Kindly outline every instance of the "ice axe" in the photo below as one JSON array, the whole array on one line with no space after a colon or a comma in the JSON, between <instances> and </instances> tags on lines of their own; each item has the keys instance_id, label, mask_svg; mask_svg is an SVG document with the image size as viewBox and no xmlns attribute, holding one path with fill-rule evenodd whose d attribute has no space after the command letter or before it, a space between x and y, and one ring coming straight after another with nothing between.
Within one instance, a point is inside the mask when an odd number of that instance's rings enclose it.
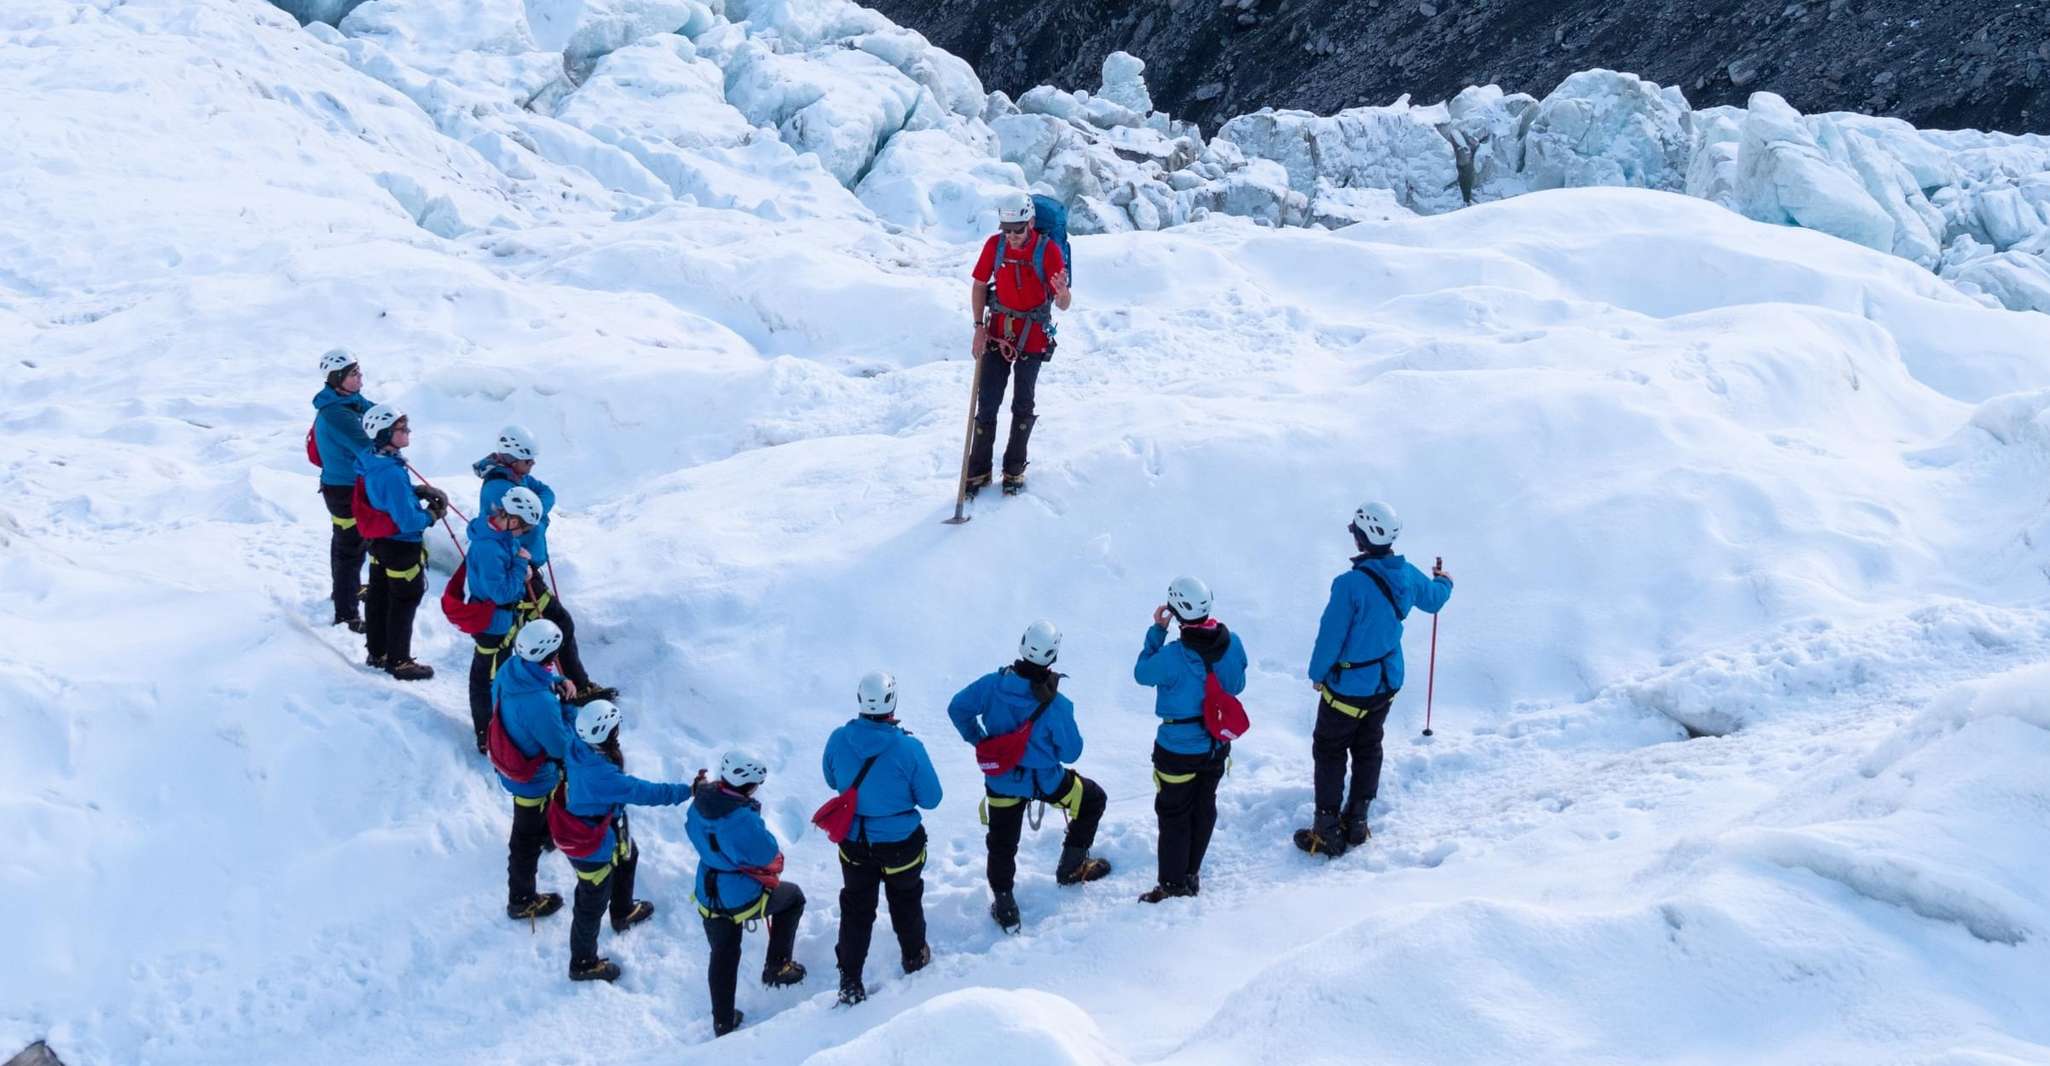
<instances>
[{"instance_id":1,"label":"ice axe","mask_svg":"<svg viewBox=\"0 0 2050 1066\"><path fill-rule=\"evenodd\" d=\"M957 498L953 516L942 524L958 525L968 522L971 517L964 512L967 495L968 466L972 451L979 392L979 384L983 364L981 352L986 336L986 326L978 326L974 346L976 351L974 371L971 376L970 399L959 478L957 484Z\"/></svg>"}]
</instances>

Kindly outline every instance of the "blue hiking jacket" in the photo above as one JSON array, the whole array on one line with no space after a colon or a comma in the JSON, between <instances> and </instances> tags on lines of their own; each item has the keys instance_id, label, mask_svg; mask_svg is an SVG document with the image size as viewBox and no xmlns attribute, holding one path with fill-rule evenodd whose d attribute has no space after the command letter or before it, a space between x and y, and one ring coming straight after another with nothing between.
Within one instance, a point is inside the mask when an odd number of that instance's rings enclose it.
<instances>
[{"instance_id":1,"label":"blue hiking jacket","mask_svg":"<svg viewBox=\"0 0 2050 1066\"><path fill-rule=\"evenodd\" d=\"M732 912L750 907L765 891L752 877L736 872L741 866L762 867L771 864L782 850L762 818L759 803L724 786L722 782L711 780L694 786L687 826L688 836L700 859L694 893L699 904L713 910Z\"/></svg>"},{"instance_id":2,"label":"blue hiking jacket","mask_svg":"<svg viewBox=\"0 0 2050 1066\"><path fill-rule=\"evenodd\" d=\"M597 863L610 862L618 845L618 818L624 814L626 805L663 806L683 804L692 798L689 784L652 782L629 775L581 738L570 733L567 740L568 753L565 762L567 778L565 807L569 813L593 822L608 815L615 816L598 848L584 861Z\"/></svg>"},{"instance_id":3,"label":"blue hiking jacket","mask_svg":"<svg viewBox=\"0 0 2050 1066\"><path fill-rule=\"evenodd\" d=\"M515 613L508 605L515 605L524 598L526 579L529 572L528 561L517 556L519 538L508 532L493 528L484 516L472 518L468 526L469 544L466 565L466 596L473 600L489 600L499 605L486 632L477 635L478 644L497 644L486 637L502 638L514 623Z\"/></svg>"},{"instance_id":4,"label":"blue hiking jacket","mask_svg":"<svg viewBox=\"0 0 2050 1066\"><path fill-rule=\"evenodd\" d=\"M893 722L858 717L835 730L825 747L821 765L826 785L836 794L852 784L866 759L877 758L858 789L855 820L847 839L875 843L891 843L907 839L923 824L918 809L935 809L943 798L940 781L922 742Z\"/></svg>"},{"instance_id":5,"label":"blue hiking jacket","mask_svg":"<svg viewBox=\"0 0 2050 1066\"><path fill-rule=\"evenodd\" d=\"M320 483L325 486L351 487L355 483L357 456L370 448L372 442L362 428L361 419L375 404L361 394L346 395L326 386L311 401L317 413L313 426L316 447L321 460Z\"/></svg>"},{"instance_id":6,"label":"blue hiking jacket","mask_svg":"<svg viewBox=\"0 0 2050 1066\"><path fill-rule=\"evenodd\" d=\"M1163 720L1156 733L1156 743L1167 751L1182 754L1209 754L1215 743L1201 721L1206 685L1205 658L1182 638L1168 643L1164 626L1149 626L1134 668L1135 681L1156 688L1154 714ZM1246 683L1247 656L1237 635L1226 630L1226 644L1214 668L1224 689L1235 696L1243 691ZM1190 718L1198 721L1169 725L1168 720Z\"/></svg>"},{"instance_id":7,"label":"blue hiking jacket","mask_svg":"<svg viewBox=\"0 0 2050 1066\"><path fill-rule=\"evenodd\" d=\"M356 461L356 474L364 479L365 494L371 506L390 514L400 531L391 540L418 544L431 520L413 491L408 471L401 454L395 450L387 452L372 447L361 452Z\"/></svg>"},{"instance_id":8,"label":"blue hiking jacket","mask_svg":"<svg viewBox=\"0 0 2050 1066\"><path fill-rule=\"evenodd\" d=\"M534 566L544 566L548 560L546 533L556 498L551 488L539 479L530 474L522 478L488 456L473 463L473 471L482 481L479 498L479 515L489 515L496 508L507 491L516 486L527 487L539 497L543 508L543 521L519 537L519 546L528 548Z\"/></svg>"},{"instance_id":9,"label":"blue hiking jacket","mask_svg":"<svg viewBox=\"0 0 2050 1066\"><path fill-rule=\"evenodd\" d=\"M569 713L552 687L562 679L540 665L515 657L508 657L501 664L492 683L492 697L507 735L523 753L531 757L545 752L552 760L564 760L571 741ZM513 795L528 798L546 797L554 788L559 774L555 761L543 766L532 780L521 784L499 774L502 786Z\"/></svg>"},{"instance_id":10,"label":"blue hiking jacket","mask_svg":"<svg viewBox=\"0 0 2050 1066\"><path fill-rule=\"evenodd\" d=\"M1323 612L1307 675L1339 698L1365 699L1399 690L1405 681L1405 667L1401 644L1403 620L1413 607L1436 614L1448 600L1454 585L1449 577L1430 578L1398 554L1355 557L1353 568L1332 581L1329 602ZM1366 571L1370 569L1386 582L1394 604ZM1334 670L1339 662L1359 663L1350 669Z\"/></svg>"},{"instance_id":11,"label":"blue hiking jacket","mask_svg":"<svg viewBox=\"0 0 2050 1066\"><path fill-rule=\"evenodd\" d=\"M1032 731L1024 756L1016 769L1005 775L984 778L989 791L998 795L1031 798L1050 797L1064 775L1064 765L1080 758L1084 743L1076 722L1074 707L1068 696L1057 694ZM983 676L956 694L948 708L948 715L963 739L972 744L1019 728L1038 706L1039 700L1032 695L1030 682L1010 667Z\"/></svg>"}]
</instances>

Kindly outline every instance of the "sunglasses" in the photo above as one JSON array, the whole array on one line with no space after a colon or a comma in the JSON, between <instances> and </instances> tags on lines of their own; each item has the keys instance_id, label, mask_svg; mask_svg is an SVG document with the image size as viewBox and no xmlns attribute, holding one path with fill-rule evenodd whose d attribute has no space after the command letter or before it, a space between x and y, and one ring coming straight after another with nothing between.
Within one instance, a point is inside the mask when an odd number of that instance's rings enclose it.
<instances>
[{"instance_id":1,"label":"sunglasses","mask_svg":"<svg viewBox=\"0 0 2050 1066\"><path fill-rule=\"evenodd\" d=\"M1030 227L1030 223L1007 223L1000 226L1001 231L1006 234L1024 234Z\"/></svg>"}]
</instances>

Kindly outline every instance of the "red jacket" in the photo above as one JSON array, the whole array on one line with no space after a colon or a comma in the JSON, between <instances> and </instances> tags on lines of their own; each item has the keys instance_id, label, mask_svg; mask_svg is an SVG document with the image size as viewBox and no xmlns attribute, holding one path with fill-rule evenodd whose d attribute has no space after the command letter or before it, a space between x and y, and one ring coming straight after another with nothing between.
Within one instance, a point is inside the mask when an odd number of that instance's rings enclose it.
<instances>
[{"instance_id":1,"label":"red jacket","mask_svg":"<svg viewBox=\"0 0 2050 1066\"><path fill-rule=\"evenodd\" d=\"M1004 307L1029 311L1051 303L1051 285L1043 286L1033 268L1034 243L1042 239L1036 230L1028 230L1025 246L1015 253L1006 245L1000 232L987 240L972 275L978 283L987 283L994 274L996 281L996 302ZM1022 350L1032 353L1045 353L1049 347L1048 336L1038 323L1030 323ZM1066 268L1060 247L1048 238L1043 264L1046 276L1051 279ZM991 314L991 335L1014 339L1023 322L1006 316ZM997 259L1000 247L1004 258L999 270Z\"/></svg>"}]
</instances>

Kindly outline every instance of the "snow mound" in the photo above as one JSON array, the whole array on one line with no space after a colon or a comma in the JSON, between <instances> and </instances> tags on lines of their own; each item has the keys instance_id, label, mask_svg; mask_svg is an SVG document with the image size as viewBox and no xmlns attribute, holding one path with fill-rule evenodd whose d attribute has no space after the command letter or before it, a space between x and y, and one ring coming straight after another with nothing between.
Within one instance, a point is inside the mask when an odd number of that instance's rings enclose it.
<instances>
[{"instance_id":1,"label":"snow mound","mask_svg":"<svg viewBox=\"0 0 2050 1066\"><path fill-rule=\"evenodd\" d=\"M890 1019L849 1043L805 1058L802 1066L918 1066L945 1063L977 1063L989 1066L1129 1066L1130 1060L1109 1048L1088 1012L1060 996L1032 989L962 988L935 997Z\"/></svg>"}]
</instances>

